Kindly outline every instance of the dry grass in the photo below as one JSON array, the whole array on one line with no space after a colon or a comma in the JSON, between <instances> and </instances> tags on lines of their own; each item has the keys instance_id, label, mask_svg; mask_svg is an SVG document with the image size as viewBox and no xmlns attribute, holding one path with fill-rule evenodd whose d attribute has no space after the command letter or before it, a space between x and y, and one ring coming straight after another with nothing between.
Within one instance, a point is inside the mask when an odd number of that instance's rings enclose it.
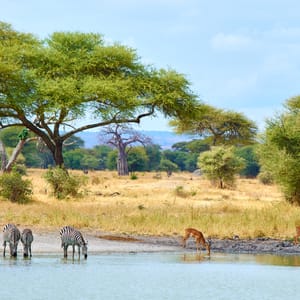
<instances>
[{"instance_id":1,"label":"dry grass","mask_svg":"<svg viewBox=\"0 0 300 300\"><path fill-rule=\"evenodd\" d=\"M118 177L115 172L91 172L87 175L75 171L72 173L88 177L88 184L82 188L82 197L74 199L58 200L53 197L42 175L45 171L32 169L28 171L28 177L33 181L33 202L25 205L14 204L7 201L1 201L0 219L3 223L12 222L19 224L23 227L30 226L42 229L52 229L68 224L81 228L118 233L164 235L183 234L184 227L195 227L203 231L206 236L223 238L238 235L242 238L264 236L279 238L291 238L295 233L295 224L300 218L300 209L285 202L276 186L266 186L253 179L239 179L235 190L221 190L213 188L207 180L185 173L178 173L168 178L163 172L160 179L153 173L138 173L138 180L132 180L128 177Z\"/></svg>"}]
</instances>

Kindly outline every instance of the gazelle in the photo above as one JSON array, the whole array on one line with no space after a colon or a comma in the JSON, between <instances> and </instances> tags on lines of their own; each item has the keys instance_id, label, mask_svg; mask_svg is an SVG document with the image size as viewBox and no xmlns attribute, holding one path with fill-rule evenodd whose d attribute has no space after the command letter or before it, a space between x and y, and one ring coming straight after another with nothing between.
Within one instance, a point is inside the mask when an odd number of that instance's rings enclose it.
<instances>
[{"instance_id":1,"label":"gazelle","mask_svg":"<svg viewBox=\"0 0 300 300\"><path fill-rule=\"evenodd\" d=\"M196 241L196 246L197 252L200 248L200 244L201 244L206 247L208 255L210 256L210 246L211 242L210 241L206 241L202 233L196 229L192 228L186 228L185 230L185 234L183 238L183 245L184 249L186 246L186 242L189 237L194 237Z\"/></svg>"}]
</instances>

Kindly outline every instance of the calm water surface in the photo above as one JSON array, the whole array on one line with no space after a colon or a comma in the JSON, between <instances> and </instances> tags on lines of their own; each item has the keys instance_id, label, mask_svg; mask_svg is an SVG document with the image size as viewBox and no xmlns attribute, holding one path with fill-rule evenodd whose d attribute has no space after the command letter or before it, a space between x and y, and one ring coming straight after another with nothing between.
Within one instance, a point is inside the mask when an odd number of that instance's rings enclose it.
<instances>
[{"instance_id":1,"label":"calm water surface","mask_svg":"<svg viewBox=\"0 0 300 300\"><path fill-rule=\"evenodd\" d=\"M249 300L253 299L262 300L266 299L295 300L300 298L300 256L246 255L213 254L210 259L194 254L170 253L113 254L90 255L87 260L64 260L58 255L47 255L35 256L30 260L24 260L21 256L16 259L0 258L0 299L26 299L31 300L66 299L120 299L125 300L140 299L208 299Z\"/></svg>"}]
</instances>

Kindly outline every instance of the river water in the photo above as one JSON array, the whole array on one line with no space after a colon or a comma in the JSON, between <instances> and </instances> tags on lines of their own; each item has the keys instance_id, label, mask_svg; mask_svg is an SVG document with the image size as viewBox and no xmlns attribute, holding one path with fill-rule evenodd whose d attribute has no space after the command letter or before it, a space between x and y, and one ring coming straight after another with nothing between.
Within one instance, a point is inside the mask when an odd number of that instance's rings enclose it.
<instances>
[{"instance_id":1,"label":"river water","mask_svg":"<svg viewBox=\"0 0 300 300\"><path fill-rule=\"evenodd\" d=\"M87 260L80 260L64 259L59 255L54 254L35 256L31 259L24 259L20 256L16 259L7 258L0 258L0 299L7 300L22 299L35 300L70 299L74 300L81 299L105 299L124 300L177 299L246 300L256 299L261 300L295 300L300 298L300 256L251 255L213 254L211 258L204 257L193 253L135 253L130 254L112 254L90 255Z\"/></svg>"}]
</instances>

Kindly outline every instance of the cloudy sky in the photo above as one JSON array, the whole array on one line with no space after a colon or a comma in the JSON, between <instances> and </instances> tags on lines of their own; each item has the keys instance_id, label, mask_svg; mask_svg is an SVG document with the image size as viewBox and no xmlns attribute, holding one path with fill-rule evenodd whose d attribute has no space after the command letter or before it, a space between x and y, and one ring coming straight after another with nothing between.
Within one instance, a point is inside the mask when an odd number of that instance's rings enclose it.
<instances>
[{"instance_id":1,"label":"cloudy sky","mask_svg":"<svg viewBox=\"0 0 300 300\"><path fill-rule=\"evenodd\" d=\"M0 0L0 20L10 23L16 30L33 33L41 38L46 37L55 31L76 31L101 33L108 42L118 42L135 48L143 63L152 64L157 68L171 68L186 75L192 85L192 89L204 102L217 107L241 112L254 121L263 129L265 119L274 116L277 112L282 110L285 100L300 93L300 0L148 0L15 0ZM141 130L170 130L165 119L143 122Z\"/></svg>"}]
</instances>

